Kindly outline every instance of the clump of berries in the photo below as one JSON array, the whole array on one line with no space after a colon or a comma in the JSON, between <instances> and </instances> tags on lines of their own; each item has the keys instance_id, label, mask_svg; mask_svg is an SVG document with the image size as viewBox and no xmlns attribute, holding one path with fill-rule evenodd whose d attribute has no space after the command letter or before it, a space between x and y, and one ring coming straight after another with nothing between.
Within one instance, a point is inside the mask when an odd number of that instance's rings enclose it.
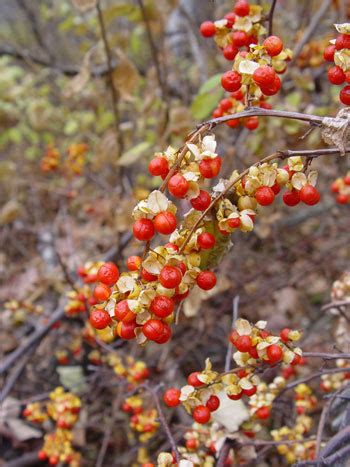
<instances>
[{"instance_id":1,"label":"clump of berries","mask_svg":"<svg viewBox=\"0 0 350 467\"><path fill-rule=\"evenodd\" d=\"M86 158L88 150L88 146L84 143L73 143L67 148L66 155L62 157L59 149L52 145L48 145L42 158L40 164L41 171L47 173L59 170L65 176L69 178L76 176L81 175L86 163Z\"/></svg>"},{"instance_id":2,"label":"clump of berries","mask_svg":"<svg viewBox=\"0 0 350 467\"><path fill-rule=\"evenodd\" d=\"M239 367L228 373L220 374L212 370L212 363L207 359L204 371L191 373L187 380L188 384L180 389L171 388L166 391L163 398L166 405L170 407L175 407L182 403L185 408L193 417L196 422L202 424L208 423L211 418L211 413L217 411L224 397L237 401L243 397L254 398L250 404L252 415L259 419L265 419L269 417L271 404L274 398L284 386L285 382L284 378L279 377L269 386L262 384L260 393L254 397L258 390L260 382L255 370L262 365L266 364L273 366L281 362L295 365L299 364L301 357L301 349L293 347L293 343L301 338L301 332L285 328L281 331L280 336L274 336L265 330L266 322L259 321L254 327L247 320L239 319L236 323L235 328L230 336L230 341L237 350L232 357Z\"/></svg>"},{"instance_id":3,"label":"clump of berries","mask_svg":"<svg viewBox=\"0 0 350 467\"><path fill-rule=\"evenodd\" d=\"M348 56L349 58L350 44L350 23L336 24L335 26L338 32L338 36L330 41L330 45L327 46L324 51L324 58L327 62L334 63L328 70L328 79L331 84L339 86L346 84L339 92L339 99L344 105L349 106L350 104L350 66Z\"/></svg>"},{"instance_id":4,"label":"clump of berries","mask_svg":"<svg viewBox=\"0 0 350 467\"><path fill-rule=\"evenodd\" d=\"M350 170L344 177L340 177L338 178L333 182L331 186L331 190L336 196L336 202L341 205L350 204Z\"/></svg>"},{"instance_id":5,"label":"clump of berries","mask_svg":"<svg viewBox=\"0 0 350 467\"><path fill-rule=\"evenodd\" d=\"M246 1L236 1L235 8L222 19L213 23L209 21L202 23L200 30L204 37L214 37L215 41L222 51L224 57L228 60L233 62L233 67L223 75L221 81L223 88L231 94L223 99L213 113L213 117L216 118L237 113L243 110L246 105L253 105L269 109L273 107L265 101L266 97L274 95L279 91L281 84L278 74L284 73L287 63L292 57L291 50L283 48L282 40L277 36L271 36L261 39L262 36L266 34L266 30L262 24L262 7L258 5L251 5ZM237 127L240 123L250 130L256 129L259 124L258 117L251 117L240 120L230 120L227 125L233 128Z\"/></svg>"},{"instance_id":6,"label":"clump of berries","mask_svg":"<svg viewBox=\"0 0 350 467\"><path fill-rule=\"evenodd\" d=\"M158 416L158 412L153 408L145 408L146 401L142 397L141 395L135 395L127 398L124 402L122 406L122 410L126 413L130 415L130 428L137 433L139 438L140 442L144 443L154 436L157 431L159 427Z\"/></svg>"},{"instance_id":7,"label":"clump of berries","mask_svg":"<svg viewBox=\"0 0 350 467\"><path fill-rule=\"evenodd\" d=\"M56 428L54 432L45 435L44 439L44 443L38 454L39 460L43 461L47 460L50 465L56 465L60 463L69 465L72 467L77 467L81 465L81 456L79 452L75 451L72 445L73 436L72 429L78 420L81 404L80 399L75 395L69 392L65 392L62 387L58 387L49 394L49 402L45 404L37 403L28 404L23 413L28 420L35 423L43 423L49 419L55 422Z\"/></svg>"}]
</instances>

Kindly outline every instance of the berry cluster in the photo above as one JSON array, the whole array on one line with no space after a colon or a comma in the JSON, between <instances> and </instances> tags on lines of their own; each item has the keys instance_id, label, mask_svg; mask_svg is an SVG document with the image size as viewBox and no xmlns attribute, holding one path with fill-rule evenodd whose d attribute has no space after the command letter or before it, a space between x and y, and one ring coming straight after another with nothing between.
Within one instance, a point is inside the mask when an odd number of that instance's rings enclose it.
<instances>
[{"instance_id":1,"label":"berry cluster","mask_svg":"<svg viewBox=\"0 0 350 467\"><path fill-rule=\"evenodd\" d=\"M339 204L350 204L350 170L344 177L340 177L338 178L332 183L331 187L331 191L336 194L336 202Z\"/></svg>"},{"instance_id":2,"label":"berry cluster","mask_svg":"<svg viewBox=\"0 0 350 467\"><path fill-rule=\"evenodd\" d=\"M312 417L306 414L315 409L316 398L312 395L311 389L305 384L299 384L295 390L295 398L298 415L296 418L295 423L293 427L287 426L283 426L277 429L271 430L271 435L274 440L278 442L288 441L288 444L279 444L276 449L278 453L284 457L288 464L293 464L298 461L311 461L315 459L315 455L316 441L304 441L305 437L310 431L312 427Z\"/></svg>"},{"instance_id":3,"label":"berry cluster","mask_svg":"<svg viewBox=\"0 0 350 467\"><path fill-rule=\"evenodd\" d=\"M349 382L350 376L350 372L342 372L344 373L326 374L321 376L320 389L326 392L331 392L339 389L345 384ZM348 366L345 360L341 359L336 359L336 366L339 368L347 367Z\"/></svg>"},{"instance_id":4,"label":"berry cluster","mask_svg":"<svg viewBox=\"0 0 350 467\"><path fill-rule=\"evenodd\" d=\"M191 289L196 286L204 290L211 290L216 284L216 275L208 269L229 244L229 235L238 229L244 232L253 230L257 206L266 206L272 203L283 185L288 189L283 196L284 203L292 207L301 201L309 205L316 204L321 197L314 186L317 178L316 170L307 174L301 157L290 157L287 165L280 169L276 163L268 162L257 163L249 169L244 177L235 172L231 175L231 181L222 180L213 189L212 193L202 189L203 182L218 175L221 165L221 159L216 152L216 142L213 134L197 137L198 142L187 142L180 152L170 147L162 154L157 154L150 164L151 174L164 177L162 189L151 192L148 197L137 204L133 213L135 220L133 231L137 240L147 242L144 257L130 256L126 262L128 272L119 273L118 267L112 263L102 264L98 270L80 271L86 282L98 281L92 296L99 302L90 314L90 323L95 329L102 330L110 327L114 335L126 339L137 339L140 345L150 340L162 345L172 337L169 324L173 321L176 304L186 298ZM175 216L176 207L163 191L167 188L172 197L189 199L191 210L185 214L183 223L178 227ZM151 248L150 243L156 232L170 237L165 245Z\"/></svg>"},{"instance_id":5,"label":"berry cluster","mask_svg":"<svg viewBox=\"0 0 350 467\"><path fill-rule=\"evenodd\" d=\"M10 300L4 303L3 316L9 315L11 322L16 325L20 325L24 323L29 315L40 316L43 312L43 307L40 305L36 305L30 301L24 301Z\"/></svg>"},{"instance_id":6,"label":"berry cluster","mask_svg":"<svg viewBox=\"0 0 350 467\"><path fill-rule=\"evenodd\" d=\"M42 159L41 158L40 167L41 171L46 173L56 171L60 169L63 175L69 178L73 176L81 175L86 162L86 158L88 147L85 143L73 143L67 148L66 155L63 159L60 152L54 145L48 145Z\"/></svg>"},{"instance_id":7,"label":"berry cluster","mask_svg":"<svg viewBox=\"0 0 350 467\"><path fill-rule=\"evenodd\" d=\"M50 401L44 405L39 403L28 404L23 413L23 414L30 422L42 423L49 419L53 420L56 425L56 430L52 433L45 435L43 448L39 451L38 456L41 461L48 460L50 465L56 465L60 463L68 464L72 467L78 467L81 462L81 455L72 448L72 429L78 420L81 404L80 399L72 393L66 392L62 387L58 387L49 395Z\"/></svg>"},{"instance_id":8,"label":"berry cluster","mask_svg":"<svg viewBox=\"0 0 350 467\"><path fill-rule=\"evenodd\" d=\"M243 103L270 109L271 105L265 102L266 97L274 95L279 91L281 84L278 74L284 73L286 66L292 55L290 49L283 49L282 40L277 36L270 36L261 41L259 37L266 33L266 29L262 25L262 7L257 5L249 5L247 1L238 0L232 12L231 10L223 19L213 23L209 21L202 23L200 30L204 37L213 37L222 51L224 57L228 60L233 62L233 68L222 76L221 82L224 89L232 94L228 97L222 100L214 111L213 116L215 118L240 112L244 107ZM259 125L257 116L245 119L228 121L227 125L234 128L241 123L250 130L256 129Z\"/></svg>"},{"instance_id":9,"label":"berry cluster","mask_svg":"<svg viewBox=\"0 0 350 467\"><path fill-rule=\"evenodd\" d=\"M158 416L157 411L153 408L144 408L145 402L141 396L137 395L126 398L122 406L122 410L130 415L130 426L132 430L138 433L140 442L144 443L148 441L157 431L159 427Z\"/></svg>"},{"instance_id":10,"label":"berry cluster","mask_svg":"<svg viewBox=\"0 0 350 467\"><path fill-rule=\"evenodd\" d=\"M339 34L336 38L331 40L329 45L324 49L324 58L326 61L334 63L334 65L328 69L328 79L332 85L342 85L348 83L340 90L339 97L340 101L345 105L350 106L350 66L348 56L349 58L350 44L350 27L348 22L344 24L337 24L335 26Z\"/></svg>"},{"instance_id":11,"label":"berry cluster","mask_svg":"<svg viewBox=\"0 0 350 467\"><path fill-rule=\"evenodd\" d=\"M132 356L127 356L124 363L123 360L120 356L115 353L108 355L107 362L113 369L116 375L126 380L129 384L127 390L133 390L134 386L142 383L149 378L150 373L149 370L144 362L139 360L135 360Z\"/></svg>"},{"instance_id":12,"label":"berry cluster","mask_svg":"<svg viewBox=\"0 0 350 467\"><path fill-rule=\"evenodd\" d=\"M236 348L233 358L239 367L231 372L222 375L212 370L211 362L207 358L205 369L201 372L190 373L187 380L188 384L180 389L171 388L166 391L163 398L166 405L170 407L175 407L182 403L187 411L192 414L196 423L207 424L211 418L211 413L216 411L225 397L237 401L244 396L248 397L252 416L261 419L269 418L271 402L284 386L286 380L280 377L268 386L262 383L260 393L254 398L260 384L260 380L255 373L256 368L264 364L274 365L282 361L294 365L299 364L301 357L301 349L292 347L293 342L299 340L301 336L299 331L294 331L286 328L281 331L280 336L274 336L265 330L266 322L259 322L253 326L247 320L239 319L230 337L230 341Z\"/></svg>"}]
</instances>

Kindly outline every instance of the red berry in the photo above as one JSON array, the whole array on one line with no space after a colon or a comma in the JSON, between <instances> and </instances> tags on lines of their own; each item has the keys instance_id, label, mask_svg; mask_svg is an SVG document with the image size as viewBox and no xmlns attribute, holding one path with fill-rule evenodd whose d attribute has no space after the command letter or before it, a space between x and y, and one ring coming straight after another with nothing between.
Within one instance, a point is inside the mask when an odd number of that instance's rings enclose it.
<instances>
[{"instance_id":1,"label":"red berry","mask_svg":"<svg viewBox=\"0 0 350 467\"><path fill-rule=\"evenodd\" d=\"M179 250L179 247L178 246L174 244L169 242L170 243L168 243L163 247L174 250L176 252L180 251Z\"/></svg>"},{"instance_id":2,"label":"red berry","mask_svg":"<svg viewBox=\"0 0 350 467\"><path fill-rule=\"evenodd\" d=\"M139 256L131 256L127 258L126 265L129 271L137 271L140 267L142 262L142 258Z\"/></svg>"},{"instance_id":3,"label":"red berry","mask_svg":"<svg viewBox=\"0 0 350 467\"><path fill-rule=\"evenodd\" d=\"M188 376L187 380L188 384L193 386L195 387L199 387L204 385L204 383L199 380L197 376L201 374L201 372L196 371L198 372L193 372Z\"/></svg>"},{"instance_id":4,"label":"red berry","mask_svg":"<svg viewBox=\"0 0 350 467\"><path fill-rule=\"evenodd\" d=\"M285 328L281 330L280 335L281 340L286 343L289 341L288 335L289 335L290 330L289 328Z\"/></svg>"},{"instance_id":5,"label":"red berry","mask_svg":"<svg viewBox=\"0 0 350 467\"><path fill-rule=\"evenodd\" d=\"M206 21L202 23L200 27L200 31L203 37L207 37L206 38L214 36L216 31L214 23L210 21Z\"/></svg>"},{"instance_id":6,"label":"red berry","mask_svg":"<svg viewBox=\"0 0 350 467\"><path fill-rule=\"evenodd\" d=\"M150 161L148 168L151 175L155 176L159 176L166 177L169 171L169 166L168 162L166 158L161 156L158 156Z\"/></svg>"},{"instance_id":7,"label":"red berry","mask_svg":"<svg viewBox=\"0 0 350 467\"><path fill-rule=\"evenodd\" d=\"M210 410L205 406L204 405L200 405L196 407L195 408L192 415L195 421L200 424L205 424L209 422L211 414Z\"/></svg>"},{"instance_id":8,"label":"red berry","mask_svg":"<svg viewBox=\"0 0 350 467\"><path fill-rule=\"evenodd\" d=\"M251 347L248 352L252 358L256 359L260 358L259 357L256 347Z\"/></svg>"},{"instance_id":9,"label":"red berry","mask_svg":"<svg viewBox=\"0 0 350 467\"><path fill-rule=\"evenodd\" d=\"M345 74L345 79L348 84L350 83L350 70L348 70Z\"/></svg>"},{"instance_id":10,"label":"red berry","mask_svg":"<svg viewBox=\"0 0 350 467\"><path fill-rule=\"evenodd\" d=\"M161 336L163 332L164 326L163 322L157 319L150 319L145 323L143 324L142 329L143 333L148 339L152 340L156 340L161 337Z\"/></svg>"},{"instance_id":11,"label":"red berry","mask_svg":"<svg viewBox=\"0 0 350 467\"><path fill-rule=\"evenodd\" d=\"M281 81L279 77L276 74L274 82L267 86L261 86L260 88L262 93L267 96L271 96L276 94L280 89L281 85Z\"/></svg>"},{"instance_id":12,"label":"red berry","mask_svg":"<svg viewBox=\"0 0 350 467\"><path fill-rule=\"evenodd\" d=\"M341 102L345 105L349 106L350 104L350 85L346 85L340 92L339 97Z\"/></svg>"},{"instance_id":13,"label":"red berry","mask_svg":"<svg viewBox=\"0 0 350 467\"><path fill-rule=\"evenodd\" d=\"M235 217L237 218L229 218L227 222L227 223L230 228L237 228L241 225L241 221L239 217Z\"/></svg>"},{"instance_id":14,"label":"red berry","mask_svg":"<svg viewBox=\"0 0 350 467\"><path fill-rule=\"evenodd\" d=\"M345 176L343 180L345 181L343 182L347 185L350 185L350 176L346 175L348 176Z\"/></svg>"},{"instance_id":15,"label":"red berry","mask_svg":"<svg viewBox=\"0 0 350 467\"><path fill-rule=\"evenodd\" d=\"M276 195L280 192L281 188L279 184L276 182L271 188L275 195Z\"/></svg>"},{"instance_id":16,"label":"red berry","mask_svg":"<svg viewBox=\"0 0 350 467\"><path fill-rule=\"evenodd\" d=\"M239 101L243 100L244 96L242 90L237 90L239 91L236 91L232 93L231 92L231 96L234 100L235 99Z\"/></svg>"},{"instance_id":17,"label":"red berry","mask_svg":"<svg viewBox=\"0 0 350 467\"><path fill-rule=\"evenodd\" d=\"M214 110L212 116L214 118L219 118L223 116L223 111L219 108L218 108Z\"/></svg>"},{"instance_id":18,"label":"red berry","mask_svg":"<svg viewBox=\"0 0 350 467\"><path fill-rule=\"evenodd\" d=\"M230 44L223 48L223 54L225 58L226 59L230 61L234 60L238 52L238 48L233 44Z\"/></svg>"},{"instance_id":19,"label":"red berry","mask_svg":"<svg viewBox=\"0 0 350 467\"><path fill-rule=\"evenodd\" d=\"M191 204L193 208L199 211L205 211L209 206L211 202L211 198L210 194L206 191L202 190L200 190L198 197L194 198L191 199Z\"/></svg>"},{"instance_id":20,"label":"red berry","mask_svg":"<svg viewBox=\"0 0 350 467\"><path fill-rule=\"evenodd\" d=\"M199 166L199 170L202 176L209 179L216 177L220 171L222 162L222 160L220 156L216 156L218 157L204 159L200 162Z\"/></svg>"},{"instance_id":21,"label":"red berry","mask_svg":"<svg viewBox=\"0 0 350 467\"><path fill-rule=\"evenodd\" d=\"M335 46L337 50L346 49L350 49L350 35L344 34L340 34L337 38L335 44Z\"/></svg>"},{"instance_id":22,"label":"red berry","mask_svg":"<svg viewBox=\"0 0 350 467\"><path fill-rule=\"evenodd\" d=\"M242 390L241 392L237 394L227 395L229 399L234 400L240 400L242 397L244 393L243 392Z\"/></svg>"},{"instance_id":23,"label":"red berry","mask_svg":"<svg viewBox=\"0 0 350 467\"><path fill-rule=\"evenodd\" d=\"M263 206L267 206L273 203L274 199L275 199L275 195L273 191L270 187L264 186L262 186L257 189L255 194L255 198L258 203L259 204Z\"/></svg>"},{"instance_id":24,"label":"red berry","mask_svg":"<svg viewBox=\"0 0 350 467\"><path fill-rule=\"evenodd\" d=\"M191 439L186 440L186 448L189 450L193 450L197 449L198 445L198 443L196 439L193 438Z\"/></svg>"},{"instance_id":25,"label":"red berry","mask_svg":"<svg viewBox=\"0 0 350 467\"><path fill-rule=\"evenodd\" d=\"M164 266L161 271L159 277L159 281L163 287L171 289L176 287L179 286L182 280L182 275L181 271L178 267L172 266Z\"/></svg>"},{"instance_id":26,"label":"red berry","mask_svg":"<svg viewBox=\"0 0 350 467\"><path fill-rule=\"evenodd\" d=\"M324 58L326 61L333 62L334 60L334 54L336 49L335 45L328 45L324 51Z\"/></svg>"},{"instance_id":27,"label":"red berry","mask_svg":"<svg viewBox=\"0 0 350 467\"><path fill-rule=\"evenodd\" d=\"M348 197L347 196L343 194L339 194L336 199L337 203L340 204L347 204L348 200Z\"/></svg>"},{"instance_id":28,"label":"red berry","mask_svg":"<svg viewBox=\"0 0 350 467\"><path fill-rule=\"evenodd\" d=\"M38 452L38 459L42 461L46 460L47 459L47 455L46 455L45 451L42 450Z\"/></svg>"},{"instance_id":29,"label":"red berry","mask_svg":"<svg viewBox=\"0 0 350 467\"><path fill-rule=\"evenodd\" d=\"M270 411L269 407L265 406L261 407L255 412L256 417L262 420L268 419L270 416Z\"/></svg>"},{"instance_id":30,"label":"red berry","mask_svg":"<svg viewBox=\"0 0 350 467\"><path fill-rule=\"evenodd\" d=\"M231 128L235 128L239 126L240 124L240 120L238 118L234 118L236 119L229 120L226 122L225 122L227 126L229 126Z\"/></svg>"},{"instance_id":31,"label":"red berry","mask_svg":"<svg viewBox=\"0 0 350 467\"><path fill-rule=\"evenodd\" d=\"M281 39L277 36L270 36L264 40L263 45L265 48L267 52L271 57L276 56L280 54L283 48L283 44Z\"/></svg>"},{"instance_id":32,"label":"red berry","mask_svg":"<svg viewBox=\"0 0 350 467\"><path fill-rule=\"evenodd\" d=\"M98 330L105 329L111 322L111 318L109 314L106 310L96 308L91 311L89 319L90 324L96 329L100 329Z\"/></svg>"},{"instance_id":33,"label":"red berry","mask_svg":"<svg viewBox=\"0 0 350 467\"><path fill-rule=\"evenodd\" d=\"M259 127L259 121L258 117L254 116L253 117L249 117L245 119L244 120L244 125L248 130L252 131Z\"/></svg>"},{"instance_id":34,"label":"red berry","mask_svg":"<svg viewBox=\"0 0 350 467\"><path fill-rule=\"evenodd\" d=\"M209 249L213 248L216 242L214 235L208 232L204 232L200 234L199 234L197 239L199 247L202 249Z\"/></svg>"},{"instance_id":35,"label":"red berry","mask_svg":"<svg viewBox=\"0 0 350 467\"><path fill-rule=\"evenodd\" d=\"M241 335L243 336L240 336L236 339L234 344L239 352L248 352L252 346L252 341L250 336L246 335Z\"/></svg>"},{"instance_id":36,"label":"red berry","mask_svg":"<svg viewBox=\"0 0 350 467\"><path fill-rule=\"evenodd\" d=\"M154 227L157 232L161 234L168 235L172 233L176 228L177 222L176 223L176 218L174 214L168 211L164 211L157 214L154 220Z\"/></svg>"},{"instance_id":37,"label":"red berry","mask_svg":"<svg viewBox=\"0 0 350 467\"><path fill-rule=\"evenodd\" d=\"M59 458L55 456L50 456L49 459L49 464L52 465L57 465L59 461Z\"/></svg>"},{"instance_id":38,"label":"red berry","mask_svg":"<svg viewBox=\"0 0 350 467\"><path fill-rule=\"evenodd\" d=\"M282 357L283 353L283 351L281 347L279 345L275 344L271 344L266 350L267 356L270 363L274 363L280 361Z\"/></svg>"},{"instance_id":39,"label":"red berry","mask_svg":"<svg viewBox=\"0 0 350 467\"><path fill-rule=\"evenodd\" d=\"M244 389L242 390L243 394L244 394L249 397L250 397L256 393L257 389L257 388L258 387L254 386L250 389Z\"/></svg>"},{"instance_id":40,"label":"red berry","mask_svg":"<svg viewBox=\"0 0 350 467\"><path fill-rule=\"evenodd\" d=\"M152 301L150 307L151 312L160 318L165 318L170 315L171 315L174 310L174 303L172 299L166 296L156 296Z\"/></svg>"},{"instance_id":41,"label":"red berry","mask_svg":"<svg viewBox=\"0 0 350 467\"><path fill-rule=\"evenodd\" d=\"M164 325L163 330L161 334L158 338L155 339L155 342L159 344L163 344L167 342L168 342L171 337L172 333L170 327L167 323L163 323Z\"/></svg>"},{"instance_id":42,"label":"red berry","mask_svg":"<svg viewBox=\"0 0 350 467\"><path fill-rule=\"evenodd\" d=\"M271 66L265 65L264 66L260 66L254 71L253 75L253 79L256 84L260 87L262 86L264 87L269 86L274 83L276 76L276 74L274 70Z\"/></svg>"},{"instance_id":43,"label":"red berry","mask_svg":"<svg viewBox=\"0 0 350 467\"><path fill-rule=\"evenodd\" d=\"M181 393L180 389L174 388L169 388L169 389L165 391L163 398L165 404L170 407L175 407L179 405L180 404L180 400L179 400Z\"/></svg>"},{"instance_id":44,"label":"red berry","mask_svg":"<svg viewBox=\"0 0 350 467\"><path fill-rule=\"evenodd\" d=\"M135 338L135 330L137 326L136 322L134 321L130 321L128 322L119 322L115 331L120 338L124 339L129 340Z\"/></svg>"},{"instance_id":45,"label":"red berry","mask_svg":"<svg viewBox=\"0 0 350 467\"><path fill-rule=\"evenodd\" d=\"M248 15L250 10L249 3L245 0L238 0L234 8L234 11L236 15L243 17Z\"/></svg>"},{"instance_id":46,"label":"red berry","mask_svg":"<svg viewBox=\"0 0 350 467\"><path fill-rule=\"evenodd\" d=\"M220 405L220 400L217 396L213 395L211 395L207 401L206 403L206 407L210 410L210 412L216 411Z\"/></svg>"},{"instance_id":47,"label":"red berry","mask_svg":"<svg viewBox=\"0 0 350 467\"><path fill-rule=\"evenodd\" d=\"M216 276L213 272L209 271L203 271L198 274L198 275L196 280L199 287L204 290L209 290L213 288L216 284L217 281Z\"/></svg>"},{"instance_id":48,"label":"red berry","mask_svg":"<svg viewBox=\"0 0 350 467\"><path fill-rule=\"evenodd\" d=\"M293 189L292 191L286 191L283 195L283 202L288 206L292 207L297 205L300 201L300 196L299 191Z\"/></svg>"},{"instance_id":49,"label":"red berry","mask_svg":"<svg viewBox=\"0 0 350 467\"><path fill-rule=\"evenodd\" d=\"M232 28L233 24L234 24L236 19L236 15L232 12L230 12L224 16L224 20L225 18L227 21L227 28Z\"/></svg>"},{"instance_id":50,"label":"red berry","mask_svg":"<svg viewBox=\"0 0 350 467\"><path fill-rule=\"evenodd\" d=\"M345 79L345 74L342 69L338 66L334 66L328 69L328 78L331 83L335 85L339 85L344 83Z\"/></svg>"},{"instance_id":51,"label":"red berry","mask_svg":"<svg viewBox=\"0 0 350 467\"><path fill-rule=\"evenodd\" d=\"M269 110L273 108L272 105L266 102L262 102L260 105L261 108L267 109Z\"/></svg>"},{"instance_id":52,"label":"red berry","mask_svg":"<svg viewBox=\"0 0 350 467\"><path fill-rule=\"evenodd\" d=\"M119 277L119 272L118 268L115 264L111 262L106 262L108 263L103 264L98 271L97 276L99 281L103 283L103 284L110 285L114 284L118 279Z\"/></svg>"},{"instance_id":53,"label":"red berry","mask_svg":"<svg viewBox=\"0 0 350 467\"><path fill-rule=\"evenodd\" d=\"M114 311L115 317L118 321L129 322L134 320L135 319L135 315L130 309L128 305L127 300L123 300L121 301L115 305L115 307Z\"/></svg>"},{"instance_id":54,"label":"red berry","mask_svg":"<svg viewBox=\"0 0 350 467\"><path fill-rule=\"evenodd\" d=\"M309 184L303 187L300 191L300 200L306 204L309 205L313 205L317 204L320 200L320 194L316 188Z\"/></svg>"},{"instance_id":55,"label":"red berry","mask_svg":"<svg viewBox=\"0 0 350 467\"><path fill-rule=\"evenodd\" d=\"M179 198L184 198L186 195L189 189L189 183L186 179L185 177L180 174L174 174L170 179L168 183L168 189L169 191L174 197Z\"/></svg>"},{"instance_id":56,"label":"red berry","mask_svg":"<svg viewBox=\"0 0 350 467\"><path fill-rule=\"evenodd\" d=\"M148 282L152 282L157 280L158 278L158 276L153 274L149 272L144 268L142 268L141 272L141 276L144 281Z\"/></svg>"},{"instance_id":57,"label":"red berry","mask_svg":"<svg viewBox=\"0 0 350 467\"><path fill-rule=\"evenodd\" d=\"M225 72L222 76L221 81L222 86L225 90L229 92L233 92L239 90L241 86L241 76L239 73L230 70L230 71Z\"/></svg>"},{"instance_id":58,"label":"red berry","mask_svg":"<svg viewBox=\"0 0 350 467\"><path fill-rule=\"evenodd\" d=\"M222 99L220 103L220 108L225 112L231 108L233 104L231 100L227 98L223 99Z\"/></svg>"},{"instance_id":59,"label":"red berry","mask_svg":"<svg viewBox=\"0 0 350 467\"><path fill-rule=\"evenodd\" d=\"M95 298L100 301L106 301L109 297L111 294L111 290L107 285L103 284L98 284L95 288L93 293Z\"/></svg>"},{"instance_id":60,"label":"red berry","mask_svg":"<svg viewBox=\"0 0 350 467\"><path fill-rule=\"evenodd\" d=\"M152 239L154 235L155 231L153 223L150 219L145 218L141 218L134 223L133 229L133 233L136 239L140 241L148 241Z\"/></svg>"},{"instance_id":61,"label":"red berry","mask_svg":"<svg viewBox=\"0 0 350 467\"><path fill-rule=\"evenodd\" d=\"M296 365L300 364L302 358L299 354L295 354L293 359L291 363L291 365L295 366Z\"/></svg>"},{"instance_id":62,"label":"red berry","mask_svg":"<svg viewBox=\"0 0 350 467\"><path fill-rule=\"evenodd\" d=\"M232 37L233 42L236 47L241 47L247 45L249 45L249 37L245 31L238 30L238 31L233 32ZM242 55L242 53L239 54Z\"/></svg>"}]
</instances>

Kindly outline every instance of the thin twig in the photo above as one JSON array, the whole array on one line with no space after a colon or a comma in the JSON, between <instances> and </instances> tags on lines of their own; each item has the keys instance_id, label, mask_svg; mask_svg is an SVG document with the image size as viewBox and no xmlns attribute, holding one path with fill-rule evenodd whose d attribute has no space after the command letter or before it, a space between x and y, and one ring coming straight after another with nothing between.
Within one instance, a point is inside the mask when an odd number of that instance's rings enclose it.
<instances>
[{"instance_id":1,"label":"thin twig","mask_svg":"<svg viewBox=\"0 0 350 467\"><path fill-rule=\"evenodd\" d=\"M120 128L119 100L119 93L115 87L113 79L113 68L112 55L107 36L107 33L101 8L99 0L96 5L97 14L101 32L102 39L107 59L108 69L108 76L109 86L111 93L113 108L118 149L118 158L123 151L123 140Z\"/></svg>"},{"instance_id":2,"label":"thin twig","mask_svg":"<svg viewBox=\"0 0 350 467\"><path fill-rule=\"evenodd\" d=\"M273 18L274 12L277 2L277 0L272 0L272 2L268 16L268 22L269 26L268 30L268 34L270 37L273 33Z\"/></svg>"},{"instance_id":3,"label":"thin twig","mask_svg":"<svg viewBox=\"0 0 350 467\"><path fill-rule=\"evenodd\" d=\"M319 8L317 12L313 15L309 25L300 41L296 45L293 51L293 57L290 63L290 65L296 62L305 45L310 39L319 25L322 18L326 13L330 7L332 0L324 0L322 4Z\"/></svg>"},{"instance_id":4,"label":"thin twig","mask_svg":"<svg viewBox=\"0 0 350 467\"><path fill-rule=\"evenodd\" d=\"M233 329L236 322L238 318L238 313L239 299L240 299L239 295L236 295L233 300L232 318L232 322L231 329ZM225 361L225 372L228 372L230 369L230 367L232 359L232 353L233 347L230 341L229 340Z\"/></svg>"},{"instance_id":5,"label":"thin twig","mask_svg":"<svg viewBox=\"0 0 350 467\"><path fill-rule=\"evenodd\" d=\"M151 395L153 399L157 409L159 420L166 434L175 456L177 462L181 461L180 460L180 455L174 438L172 434L169 426L164 415L158 396L157 392L160 387L153 387L146 382L143 386Z\"/></svg>"}]
</instances>

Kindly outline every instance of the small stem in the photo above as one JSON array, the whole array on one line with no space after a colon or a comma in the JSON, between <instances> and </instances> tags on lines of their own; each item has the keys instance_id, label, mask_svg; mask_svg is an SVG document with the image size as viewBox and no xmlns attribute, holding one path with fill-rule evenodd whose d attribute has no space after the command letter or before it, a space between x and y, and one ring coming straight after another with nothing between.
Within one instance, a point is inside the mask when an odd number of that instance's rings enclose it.
<instances>
[{"instance_id":1,"label":"small stem","mask_svg":"<svg viewBox=\"0 0 350 467\"><path fill-rule=\"evenodd\" d=\"M164 415L162 408L160 404L158 396L157 391L160 387L153 387L146 383L144 386L146 390L150 393L153 399L157 409L160 423L161 423L169 441L176 458L177 463L181 462L180 461L180 455L174 438L172 434L169 426Z\"/></svg>"},{"instance_id":2,"label":"small stem","mask_svg":"<svg viewBox=\"0 0 350 467\"><path fill-rule=\"evenodd\" d=\"M272 2L268 16L268 24L269 22L268 34L270 37L273 33L273 18L274 12L277 2L277 0L272 0Z\"/></svg>"},{"instance_id":3,"label":"small stem","mask_svg":"<svg viewBox=\"0 0 350 467\"><path fill-rule=\"evenodd\" d=\"M113 68L112 55L107 36L107 33L99 0L96 5L97 12L101 33L103 43L107 59L108 69L108 80L111 93L113 110L115 125L117 141L118 151L118 159L123 151L123 145L124 147L122 136L120 129L120 125L119 102L119 94L115 87L113 80Z\"/></svg>"}]
</instances>

